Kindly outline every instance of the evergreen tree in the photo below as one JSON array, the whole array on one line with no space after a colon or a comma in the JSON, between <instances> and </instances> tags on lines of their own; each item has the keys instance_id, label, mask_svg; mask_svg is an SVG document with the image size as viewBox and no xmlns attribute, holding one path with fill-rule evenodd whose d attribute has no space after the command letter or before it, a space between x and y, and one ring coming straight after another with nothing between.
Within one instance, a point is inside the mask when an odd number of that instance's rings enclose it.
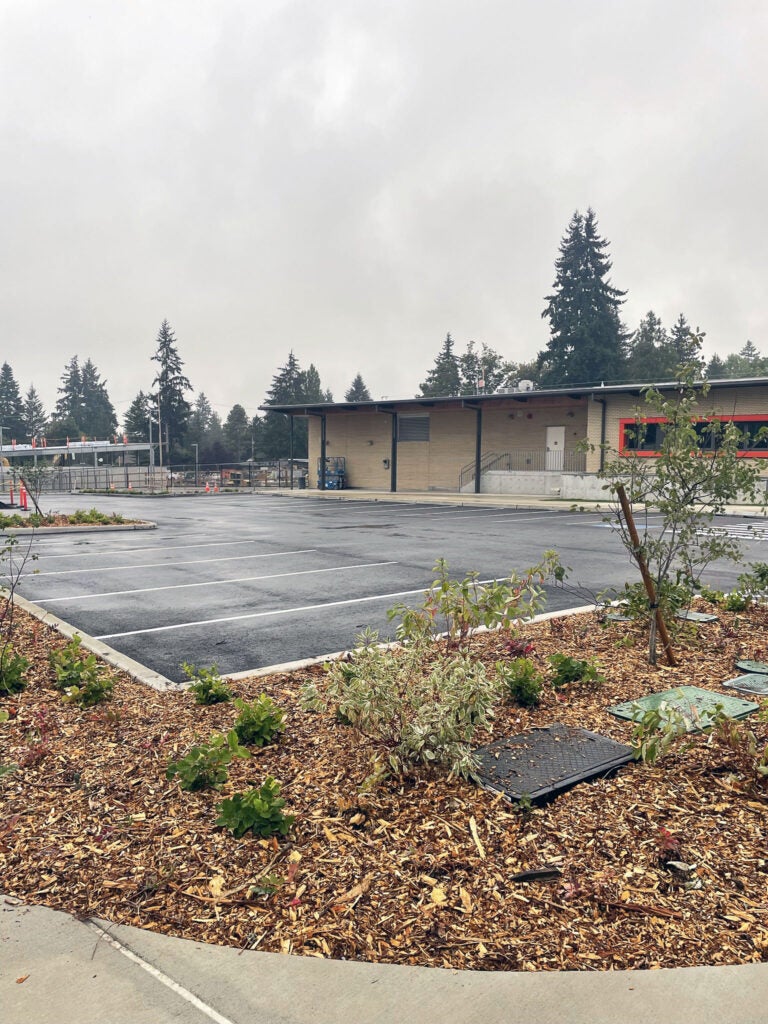
<instances>
[{"instance_id":1,"label":"evergreen tree","mask_svg":"<svg viewBox=\"0 0 768 1024\"><path fill-rule=\"evenodd\" d=\"M105 439L115 434L118 427L116 414L106 389L106 382L102 382L97 369L89 357L82 366L80 373L80 389L82 416L80 422L83 433L94 438Z\"/></svg>"},{"instance_id":2,"label":"evergreen tree","mask_svg":"<svg viewBox=\"0 0 768 1024\"><path fill-rule=\"evenodd\" d=\"M11 366L5 361L0 369L0 423L3 428L3 445L15 440L19 443L29 443L24 418L23 404L15 377Z\"/></svg>"},{"instance_id":3,"label":"evergreen tree","mask_svg":"<svg viewBox=\"0 0 768 1024\"><path fill-rule=\"evenodd\" d=\"M738 353L729 355L725 361L725 378L744 378L761 376L768 372L768 360L764 359L754 344L749 339Z\"/></svg>"},{"instance_id":4,"label":"evergreen tree","mask_svg":"<svg viewBox=\"0 0 768 1024\"><path fill-rule=\"evenodd\" d=\"M149 418L157 413L152 409L151 396L140 390L126 412L123 423L123 430L130 442L149 441ZM153 428L153 441L157 440L157 433Z\"/></svg>"},{"instance_id":5,"label":"evergreen tree","mask_svg":"<svg viewBox=\"0 0 768 1024\"><path fill-rule=\"evenodd\" d=\"M355 402L372 401L371 396L369 391L359 371L353 380L351 385L345 394L345 401L350 402Z\"/></svg>"},{"instance_id":6,"label":"evergreen tree","mask_svg":"<svg viewBox=\"0 0 768 1024\"><path fill-rule=\"evenodd\" d=\"M620 379L624 371L625 360L624 347L626 336L619 314L625 293L612 286L608 277L612 265L606 253L609 243L598 235L596 216L589 208L585 217L575 212L560 246L553 293L546 297L547 304L541 316L550 321L550 339L546 350L539 353L538 362L542 383L548 386L564 384L583 384Z\"/></svg>"},{"instance_id":7,"label":"evergreen tree","mask_svg":"<svg viewBox=\"0 0 768 1024\"><path fill-rule=\"evenodd\" d=\"M30 385L23 403L23 419L27 437L39 438L45 436L48 422L44 407L34 385Z\"/></svg>"},{"instance_id":8,"label":"evergreen tree","mask_svg":"<svg viewBox=\"0 0 768 1024\"><path fill-rule=\"evenodd\" d=\"M672 348L670 336L654 312L651 309L641 321L639 327L630 338L626 368L626 375L629 380L656 383L674 378L677 362L675 352Z\"/></svg>"},{"instance_id":9,"label":"evergreen tree","mask_svg":"<svg viewBox=\"0 0 768 1024\"><path fill-rule=\"evenodd\" d=\"M71 436L83 433L81 425L83 408L82 403L82 387L81 372L78 358L75 354L66 365L60 379L62 383L58 389L58 397L52 419L52 426L59 430L59 425L66 424L68 428L66 433Z\"/></svg>"},{"instance_id":10,"label":"evergreen tree","mask_svg":"<svg viewBox=\"0 0 768 1024\"><path fill-rule=\"evenodd\" d=\"M451 396L459 394L461 383L458 359L454 353L454 343L449 332L436 358L432 369L428 372L426 380L420 385L422 396Z\"/></svg>"},{"instance_id":11,"label":"evergreen tree","mask_svg":"<svg viewBox=\"0 0 768 1024\"><path fill-rule=\"evenodd\" d=\"M696 374L703 377L705 365L701 350L705 333L700 331L698 327L693 332L685 316L681 313L672 328L670 335L670 342L674 355L674 363L669 379L675 379L680 366L694 366Z\"/></svg>"},{"instance_id":12,"label":"evergreen tree","mask_svg":"<svg viewBox=\"0 0 768 1024\"><path fill-rule=\"evenodd\" d=\"M211 425L213 414L213 409L204 392L199 392L193 406L188 423L188 432L187 439L189 443L197 443L200 447L204 444Z\"/></svg>"},{"instance_id":13,"label":"evergreen tree","mask_svg":"<svg viewBox=\"0 0 768 1024\"><path fill-rule=\"evenodd\" d=\"M224 435L231 452L232 461L241 462L250 454L251 440L251 425L243 405L235 404L230 411L224 426Z\"/></svg>"},{"instance_id":14,"label":"evergreen tree","mask_svg":"<svg viewBox=\"0 0 768 1024\"><path fill-rule=\"evenodd\" d=\"M323 391L319 374L314 364L310 364L309 368L303 375L302 389L303 395L302 400L308 403L324 403L326 400L326 392Z\"/></svg>"},{"instance_id":15,"label":"evergreen tree","mask_svg":"<svg viewBox=\"0 0 768 1024\"><path fill-rule=\"evenodd\" d=\"M176 455L185 438L190 412L190 406L185 397L185 393L191 389L190 382L182 372L183 362L179 356L175 336L167 320L164 320L159 329L156 352L151 358L160 365L153 382L155 394L159 408L163 441L167 442L169 462Z\"/></svg>"},{"instance_id":16,"label":"evergreen tree","mask_svg":"<svg viewBox=\"0 0 768 1024\"><path fill-rule=\"evenodd\" d=\"M710 360L706 368L706 376L708 380L717 380L726 377L726 368L725 363L718 355L714 355Z\"/></svg>"},{"instance_id":17,"label":"evergreen tree","mask_svg":"<svg viewBox=\"0 0 768 1024\"><path fill-rule=\"evenodd\" d=\"M279 405L303 404L306 400L305 391L306 378L292 350L286 364L279 368L273 379L264 404ZM263 420L262 443L264 456L269 459L288 458L290 451L290 419L282 413L267 412ZM307 424L303 418L294 418L294 457L304 459L307 455Z\"/></svg>"}]
</instances>

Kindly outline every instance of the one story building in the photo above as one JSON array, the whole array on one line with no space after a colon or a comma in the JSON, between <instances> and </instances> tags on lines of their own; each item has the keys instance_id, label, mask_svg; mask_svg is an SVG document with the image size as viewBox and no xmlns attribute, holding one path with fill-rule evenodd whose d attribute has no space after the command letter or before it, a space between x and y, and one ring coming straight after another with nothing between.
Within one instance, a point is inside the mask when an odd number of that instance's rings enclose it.
<instances>
[{"instance_id":1,"label":"one story building","mask_svg":"<svg viewBox=\"0 0 768 1024\"><path fill-rule=\"evenodd\" d=\"M643 384L537 389L525 381L518 390L459 397L418 397L400 400L262 407L288 416L309 418L309 487L341 486L384 491L426 491L557 495L573 499L602 496L602 485L597 476L608 448L619 453L637 449L653 458L656 422L644 412ZM698 404L702 415L737 421L745 436L744 457L758 459L768 478L768 444L760 429L768 425L768 378L709 381L710 391ZM628 428L635 425L638 413L649 424L645 439L638 443ZM676 390L674 381L653 385L662 392ZM585 452L579 444L586 439L595 447ZM343 477L336 471L343 465Z\"/></svg>"}]
</instances>

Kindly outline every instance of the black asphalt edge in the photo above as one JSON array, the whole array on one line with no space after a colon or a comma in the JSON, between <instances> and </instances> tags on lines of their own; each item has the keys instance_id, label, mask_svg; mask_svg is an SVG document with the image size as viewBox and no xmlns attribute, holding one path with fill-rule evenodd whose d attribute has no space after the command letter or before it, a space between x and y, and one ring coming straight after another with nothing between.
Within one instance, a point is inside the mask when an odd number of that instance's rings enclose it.
<instances>
[{"instance_id":1,"label":"black asphalt edge","mask_svg":"<svg viewBox=\"0 0 768 1024\"><path fill-rule=\"evenodd\" d=\"M98 656L113 667L124 672L134 680L160 692L179 691L186 688L185 684L178 684L121 653L73 626L44 608L29 601L18 594L13 594L13 600L16 605L43 623L50 626L69 639L76 635L80 637L84 648ZM0 587L0 593L8 597L8 590Z\"/></svg>"}]
</instances>

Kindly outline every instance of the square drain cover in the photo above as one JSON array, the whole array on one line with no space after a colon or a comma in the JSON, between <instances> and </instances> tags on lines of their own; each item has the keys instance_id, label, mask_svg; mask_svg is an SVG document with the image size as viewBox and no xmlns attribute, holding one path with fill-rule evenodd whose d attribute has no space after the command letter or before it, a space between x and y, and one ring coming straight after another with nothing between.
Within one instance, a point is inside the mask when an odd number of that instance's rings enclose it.
<instances>
[{"instance_id":1,"label":"square drain cover","mask_svg":"<svg viewBox=\"0 0 768 1024\"><path fill-rule=\"evenodd\" d=\"M729 718L738 719L758 710L758 705L742 699L723 695L701 688L690 686L682 686L665 691L650 694L635 701L630 701L608 708L608 712L618 717L634 721L639 720L646 711L658 708L662 702L676 709L695 727L699 721L701 713L707 709L713 709L719 704Z\"/></svg>"},{"instance_id":2,"label":"square drain cover","mask_svg":"<svg viewBox=\"0 0 768 1024\"><path fill-rule=\"evenodd\" d=\"M706 623L719 620L716 614L691 611L689 610L678 613L676 617L683 620L702 623Z\"/></svg>"},{"instance_id":3,"label":"square drain cover","mask_svg":"<svg viewBox=\"0 0 768 1024\"><path fill-rule=\"evenodd\" d=\"M577 783L611 771L632 760L632 749L605 736L555 722L550 726L499 740L473 751L479 765L478 774L482 787L503 794L511 800L518 801L526 797L532 800L554 794Z\"/></svg>"},{"instance_id":4,"label":"square drain cover","mask_svg":"<svg viewBox=\"0 0 768 1024\"><path fill-rule=\"evenodd\" d=\"M735 662L735 667L740 670L747 673L755 673L763 675L768 675L768 664L762 662L751 660L739 660Z\"/></svg>"},{"instance_id":5,"label":"square drain cover","mask_svg":"<svg viewBox=\"0 0 768 1024\"><path fill-rule=\"evenodd\" d=\"M725 686L743 692L763 696L768 696L768 674L761 674L752 672L727 681L722 684Z\"/></svg>"}]
</instances>

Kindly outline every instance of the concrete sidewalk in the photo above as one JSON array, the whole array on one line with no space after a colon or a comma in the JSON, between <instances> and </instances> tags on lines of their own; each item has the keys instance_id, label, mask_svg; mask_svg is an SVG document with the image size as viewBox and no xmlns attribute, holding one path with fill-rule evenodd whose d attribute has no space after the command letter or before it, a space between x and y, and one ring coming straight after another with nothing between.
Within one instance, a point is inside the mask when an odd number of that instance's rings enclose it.
<instances>
[{"instance_id":1,"label":"concrete sidewalk","mask_svg":"<svg viewBox=\"0 0 768 1024\"><path fill-rule=\"evenodd\" d=\"M218 1024L381 1024L470 1022L474 1024L610 1024L644 1024L657 1018L667 1024L698 1024L710 1018L721 1024L764 1024L768 1016L768 969L767 965L630 972L482 973L320 960L210 946L104 922L78 920L66 914L0 897L0 1020L5 1024Z\"/></svg>"},{"instance_id":2,"label":"concrete sidewalk","mask_svg":"<svg viewBox=\"0 0 768 1024\"><path fill-rule=\"evenodd\" d=\"M493 508L498 507L514 509L548 509L552 511L569 511L573 509L609 513L614 504L607 498L601 501L584 499L574 500L538 495L512 494L495 494L452 492L393 492L356 489L322 491L314 489L303 490L277 489L268 491L251 491L255 495L266 497L276 496L303 499L310 498L331 501L364 501L376 503L419 503ZM727 515L764 518L768 518L768 506L751 504L727 506Z\"/></svg>"}]
</instances>

